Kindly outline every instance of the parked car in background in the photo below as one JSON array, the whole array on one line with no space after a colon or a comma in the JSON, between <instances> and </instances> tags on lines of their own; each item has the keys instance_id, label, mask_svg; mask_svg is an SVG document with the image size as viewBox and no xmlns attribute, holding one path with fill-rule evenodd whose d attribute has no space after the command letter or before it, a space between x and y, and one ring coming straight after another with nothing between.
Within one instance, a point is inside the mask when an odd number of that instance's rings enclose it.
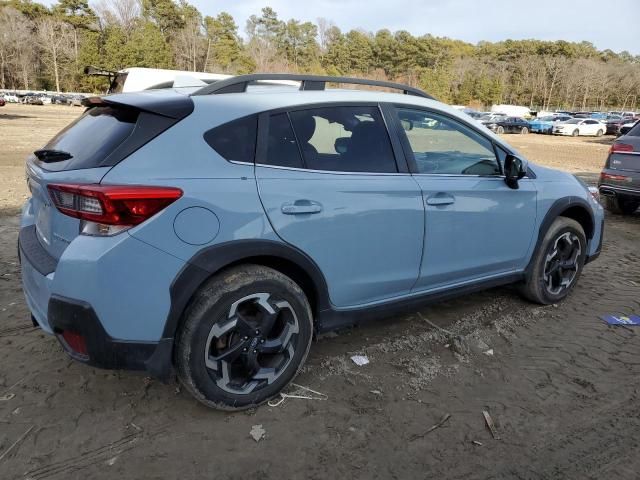
<instances>
[{"instance_id":1,"label":"parked car in background","mask_svg":"<svg viewBox=\"0 0 640 480\"><path fill-rule=\"evenodd\" d=\"M8 92L4 93L4 98L7 104L8 103L17 103L19 102L19 98L16 92Z\"/></svg>"},{"instance_id":2,"label":"parked car in background","mask_svg":"<svg viewBox=\"0 0 640 480\"><path fill-rule=\"evenodd\" d=\"M0 107L1 107L5 106L6 102L3 96L0 96Z\"/></svg>"},{"instance_id":3,"label":"parked car in background","mask_svg":"<svg viewBox=\"0 0 640 480\"><path fill-rule=\"evenodd\" d=\"M484 124L486 127L498 134L509 133L515 133L528 134L530 127L529 122L523 118L519 117L503 117Z\"/></svg>"},{"instance_id":4,"label":"parked car in background","mask_svg":"<svg viewBox=\"0 0 640 480\"><path fill-rule=\"evenodd\" d=\"M617 135L619 134L620 129L624 124L628 123L631 117L626 117L611 115L606 119L606 134Z\"/></svg>"},{"instance_id":5,"label":"parked car in background","mask_svg":"<svg viewBox=\"0 0 640 480\"><path fill-rule=\"evenodd\" d=\"M23 287L27 304L36 322L75 360L95 367L141 369L167 379L174 369L184 388L206 406L230 410L251 408L277 396L303 367L314 335L428 302L508 283L518 283L525 297L539 304L556 304L567 296L578 281L584 265L599 256L605 213L586 185L568 173L530 164L502 139L458 111L409 86L371 80L301 75L241 75L190 91L168 89L94 97L85 113L27 159L26 168L31 195L22 211L19 246ZM331 83L378 86L403 92L324 88ZM253 86L279 79L299 82L297 87ZM64 365L57 354L50 359Z\"/></svg>"},{"instance_id":6,"label":"parked car in background","mask_svg":"<svg viewBox=\"0 0 640 480\"><path fill-rule=\"evenodd\" d=\"M499 105L494 105L490 108L492 113L501 113L513 117L527 117L531 116L531 111L528 107L513 105L508 105L503 104Z\"/></svg>"},{"instance_id":7,"label":"parked car in background","mask_svg":"<svg viewBox=\"0 0 640 480\"><path fill-rule=\"evenodd\" d=\"M573 117L566 115L562 114L560 115L545 116L538 118L529 121L530 131L536 133L552 134L553 130L553 126L557 123L569 120Z\"/></svg>"},{"instance_id":8,"label":"parked car in background","mask_svg":"<svg viewBox=\"0 0 640 480\"><path fill-rule=\"evenodd\" d=\"M616 139L610 149L604 168L601 173L599 183L600 198L605 207L614 214L633 214L640 205L640 122L637 123L623 136Z\"/></svg>"},{"instance_id":9,"label":"parked car in background","mask_svg":"<svg viewBox=\"0 0 640 480\"><path fill-rule=\"evenodd\" d=\"M51 100L52 104L60 104L65 105L69 103L69 98L67 95L61 94L56 94L51 97Z\"/></svg>"},{"instance_id":10,"label":"parked car in background","mask_svg":"<svg viewBox=\"0 0 640 480\"><path fill-rule=\"evenodd\" d=\"M619 130L618 136L626 135L634 126L640 123L640 120L634 120L626 123L621 126Z\"/></svg>"},{"instance_id":11,"label":"parked car in background","mask_svg":"<svg viewBox=\"0 0 640 480\"><path fill-rule=\"evenodd\" d=\"M583 118L574 118L569 120L555 124L553 128L553 134L558 135L583 136L602 136L606 131L606 125L595 119Z\"/></svg>"},{"instance_id":12,"label":"parked car in background","mask_svg":"<svg viewBox=\"0 0 640 480\"><path fill-rule=\"evenodd\" d=\"M23 102L24 104L37 105L43 105L44 103L40 96L35 94L31 94L24 97L23 98Z\"/></svg>"},{"instance_id":13,"label":"parked car in background","mask_svg":"<svg viewBox=\"0 0 640 480\"><path fill-rule=\"evenodd\" d=\"M87 98L82 95L74 95L69 98L68 103L72 106L83 106L82 102L85 98Z\"/></svg>"}]
</instances>

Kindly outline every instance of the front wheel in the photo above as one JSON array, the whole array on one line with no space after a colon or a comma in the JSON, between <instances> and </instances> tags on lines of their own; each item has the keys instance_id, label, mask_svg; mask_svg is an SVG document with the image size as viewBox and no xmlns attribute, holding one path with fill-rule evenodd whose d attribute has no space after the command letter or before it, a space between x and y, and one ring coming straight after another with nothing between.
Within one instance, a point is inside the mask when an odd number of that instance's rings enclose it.
<instances>
[{"instance_id":1,"label":"front wheel","mask_svg":"<svg viewBox=\"0 0 640 480\"><path fill-rule=\"evenodd\" d=\"M502 126L498 126L496 130L496 133L499 134L504 134L504 128Z\"/></svg>"},{"instance_id":2,"label":"front wheel","mask_svg":"<svg viewBox=\"0 0 640 480\"><path fill-rule=\"evenodd\" d=\"M577 137L579 135L579 131L580 130L576 129L572 132L572 136L575 137Z\"/></svg>"},{"instance_id":3,"label":"front wheel","mask_svg":"<svg viewBox=\"0 0 640 480\"><path fill-rule=\"evenodd\" d=\"M545 235L531 261L528 276L522 288L523 295L533 302L544 304L551 304L560 301L566 297L577 282L585 262L586 254L586 237L582 226L574 220L566 217L557 217Z\"/></svg>"},{"instance_id":4,"label":"front wheel","mask_svg":"<svg viewBox=\"0 0 640 480\"><path fill-rule=\"evenodd\" d=\"M311 308L302 289L288 277L275 270L257 265L241 265L212 278L198 293L185 314L185 320L179 335L176 363L179 380L196 399L210 407L226 410L246 409L263 403L278 394L295 376L306 359L312 339L313 327Z\"/></svg>"},{"instance_id":5,"label":"front wheel","mask_svg":"<svg viewBox=\"0 0 640 480\"><path fill-rule=\"evenodd\" d=\"M523 134L527 134L529 133L529 129L526 127L522 127L521 132L519 133Z\"/></svg>"},{"instance_id":6,"label":"front wheel","mask_svg":"<svg viewBox=\"0 0 640 480\"><path fill-rule=\"evenodd\" d=\"M599 129L596 134L597 137L601 137L603 135L603 131L600 129Z\"/></svg>"}]
</instances>

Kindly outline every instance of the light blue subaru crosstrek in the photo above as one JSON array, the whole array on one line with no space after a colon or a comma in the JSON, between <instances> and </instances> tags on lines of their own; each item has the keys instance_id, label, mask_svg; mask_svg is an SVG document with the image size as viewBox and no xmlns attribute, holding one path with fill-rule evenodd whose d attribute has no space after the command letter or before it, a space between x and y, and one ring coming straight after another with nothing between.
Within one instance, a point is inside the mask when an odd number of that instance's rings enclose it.
<instances>
[{"instance_id":1,"label":"light blue subaru crosstrek","mask_svg":"<svg viewBox=\"0 0 640 480\"><path fill-rule=\"evenodd\" d=\"M88 99L86 112L27 160L27 179L32 196L24 206L19 241L24 292L35 323L57 337L69 355L81 362L103 368L143 369L164 380L175 371L183 385L204 405L226 409L248 408L274 397L292 380L305 361L313 335L433 301L507 283L518 283L527 299L544 304L559 302L573 289L584 265L598 256L602 244L603 210L585 184L569 174L529 164L511 146L464 114L409 86L350 78L261 74L234 77L197 88L167 88ZM324 88L329 83L369 85L366 90ZM398 94L373 90L375 86L401 90Z\"/></svg>"}]
</instances>

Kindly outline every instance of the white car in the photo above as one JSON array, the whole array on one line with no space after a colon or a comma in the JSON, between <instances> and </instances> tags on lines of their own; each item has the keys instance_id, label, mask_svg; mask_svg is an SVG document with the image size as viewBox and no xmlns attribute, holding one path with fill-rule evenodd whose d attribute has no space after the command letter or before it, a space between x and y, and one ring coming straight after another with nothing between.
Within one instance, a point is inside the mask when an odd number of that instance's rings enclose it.
<instances>
[{"instance_id":1,"label":"white car","mask_svg":"<svg viewBox=\"0 0 640 480\"><path fill-rule=\"evenodd\" d=\"M597 120L588 118L584 119L578 118L574 118L569 120L555 124L553 128L553 135L588 136L602 136L606 131L606 125Z\"/></svg>"}]
</instances>

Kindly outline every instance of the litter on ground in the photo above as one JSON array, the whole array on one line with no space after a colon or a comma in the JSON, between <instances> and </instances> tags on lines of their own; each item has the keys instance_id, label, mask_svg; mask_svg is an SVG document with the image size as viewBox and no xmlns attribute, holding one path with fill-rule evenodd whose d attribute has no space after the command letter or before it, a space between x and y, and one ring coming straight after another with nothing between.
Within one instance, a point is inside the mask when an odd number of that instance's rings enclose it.
<instances>
[{"instance_id":1,"label":"litter on ground","mask_svg":"<svg viewBox=\"0 0 640 480\"><path fill-rule=\"evenodd\" d=\"M351 357L351 359L356 365L361 366L368 365L366 364L370 363L368 357L363 355L355 355Z\"/></svg>"},{"instance_id":2,"label":"litter on ground","mask_svg":"<svg viewBox=\"0 0 640 480\"><path fill-rule=\"evenodd\" d=\"M617 325L640 326L640 316L632 315L626 316L622 315L620 316L608 315L604 315L600 318L610 325Z\"/></svg>"}]
</instances>

